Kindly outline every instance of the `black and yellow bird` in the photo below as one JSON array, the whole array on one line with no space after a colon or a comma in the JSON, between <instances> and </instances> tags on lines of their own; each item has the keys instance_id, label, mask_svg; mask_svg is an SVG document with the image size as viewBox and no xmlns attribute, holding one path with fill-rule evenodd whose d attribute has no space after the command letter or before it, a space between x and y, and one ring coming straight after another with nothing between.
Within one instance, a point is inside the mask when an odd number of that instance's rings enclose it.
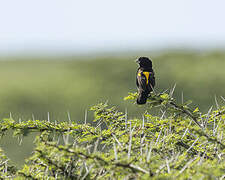
<instances>
[{"instance_id":1,"label":"black and yellow bird","mask_svg":"<svg viewBox=\"0 0 225 180\"><path fill-rule=\"evenodd\" d=\"M136 61L139 65L139 67L137 71L136 78L136 84L138 89L138 93L137 104L145 104L150 93L153 89L155 85L155 79L154 72L152 66L152 61L147 57L141 57L136 60Z\"/></svg>"}]
</instances>

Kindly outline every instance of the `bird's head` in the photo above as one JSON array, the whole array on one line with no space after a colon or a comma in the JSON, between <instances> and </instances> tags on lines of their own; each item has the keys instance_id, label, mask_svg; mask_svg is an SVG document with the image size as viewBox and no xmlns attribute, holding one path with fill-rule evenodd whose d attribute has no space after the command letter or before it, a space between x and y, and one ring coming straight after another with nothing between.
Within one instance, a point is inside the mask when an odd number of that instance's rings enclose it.
<instances>
[{"instance_id":1,"label":"bird's head","mask_svg":"<svg viewBox=\"0 0 225 180\"><path fill-rule=\"evenodd\" d=\"M137 63L138 63L140 67L147 68L152 68L152 61L147 57L141 57L137 59L136 62Z\"/></svg>"}]
</instances>

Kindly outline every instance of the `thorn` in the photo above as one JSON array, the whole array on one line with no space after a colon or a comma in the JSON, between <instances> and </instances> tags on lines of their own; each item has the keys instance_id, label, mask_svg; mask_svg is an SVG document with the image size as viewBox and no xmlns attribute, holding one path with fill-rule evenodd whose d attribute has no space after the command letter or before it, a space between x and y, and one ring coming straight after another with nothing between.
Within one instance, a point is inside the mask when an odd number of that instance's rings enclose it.
<instances>
[{"instance_id":1,"label":"thorn","mask_svg":"<svg viewBox=\"0 0 225 180\"><path fill-rule=\"evenodd\" d=\"M181 174L192 162L198 158L198 156L196 156L196 157L187 162L185 166L179 171L179 174Z\"/></svg>"},{"instance_id":2,"label":"thorn","mask_svg":"<svg viewBox=\"0 0 225 180\"><path fill-rule=\"evenodd\" d=\"M99 142L100 138L99 137L95 143L94 149L93 152L94 154L97 150L97 149Z\"/></svg>"},{"instance_id":3,"label":"thorn","mask_svg":"<svg viewBox=\"0 0 225 180\"><path fill-rule=\"evenodd\" d=\"M129 140L128 153L128 161L130 158L131 151L132 141L132 135L131 124L131 120L130 123L130 135Z\"/></svg>"},{"instance_id":4,"label":"thorn","mask_svg":"<svg viewBox=\"0 0 225 180\"><path fill-rule=\"evenodd\" d=\"M169 163L167 158L166 157L166 161L167 169L168 173L170 173L170 168Z\"/></svg>"},{"instance_id":5,"label":"thorn","mask_svg":"<svg viewBox=\"0 0 225 180\"><path fill-rule=\"evenodd\" d=\"M50 124L50 115L48 111L47 115L47 119Z\"/></svg>"},{"instance_id":6,"label":"thorn","mask_svg":"<svg viewBox=\"0 0 225 180\"><path fill-rule=\"evenodd\" d=\"M199 116L201 120L201 126L204 127L204 122L202 117L202 113L200 111L200 116Z\"/></svg>"},{"instance_id":7,"label":"thorn","mask_svg":"<svg viewBox=\"0 0 225 180\"><path fill-rule=\"evenodd\" d=\"M67 145L69 142L69 134L65 135L63 133L63 140L65 145Z\"/></svg>"},{"instance_id":8,"label":"thorn","mask_svg":"<svg viewBox=\"0 0 225 180\"><path fill-rule=\"evenodd\" d=\"M125 129L127 129L127 107L125 110Z\"/></svg>"},{"instance_id":9,"label":"thorn","mask_svg":"<svg viewBox=\"0 0 225 180\"><path fill-rule=\"evenodd\" d=\"M166 110L162 112L162 117L161 115L160 120L162 120L166 112Z\"/></svg>"},{"instance_id":10,"label":"thorn","mask_svg":"<svg viewBox=\"0 0 225 180\"><path fill-rule=\"evenodd\" d=\"M166 93L168 90L169 89L167 89L163 91L162 94Z\"/></svg>"},{"instance_id":11,"label":"thorn","mask_svg":"<svg viewBox=\"0 0 225 180\"><path fill-rule=\"evenodd\" d=\"M143 153L142 151L142 147L145 145L143 143L146 135L145 133L141 139L140 143L141 143L140 148L141 158Z\"/></svg>"},{"instance_id":12,"label":"thorn","mask_svg":"<svg viewBox=\"0 0 225 180\"><path fill-rule=\"evenodd\" d=\"M11 112L9 113L10 119L14 119L12 117L12 113Z\"/></svg>"},{"instance_id":13,"label":"thorn","mask_svg":"<svg viewBox=\"0 0 225 180\"><path fill-rule=\"evenodd\" d=\"M35 118L33 112L32 115L32 120L35 121Z\"/></svg>"},{"instance_id":14,"label":"thorn","mask_svg":"<svg viewBox=\"0 0 225 180\"><path fill-rule=\"evenodd\" d=\"M112 134L113 138L114 138L121 148L122 148L122 145L114 134Z\"/></svg>"},{"instance_id":15,"label":"thorn","mask_svg":"<svg viewBox=\"0 0 225 180\"><path fill-rule=\"evenodd\" d=\"M21 134L20 138L19 145L21 145L23 140L23 136Z\"/></svg>"},{"instance_id":16,"label":"thorn","mask_svg":"<svg viewBox=\"0 0 225 180\"><path fill-rule=\"evenodd\" d=\"M72 124L71 121L71 119L69 111L68 110L67 114L70 126Z\"/></svg>"},{"instance_id":17,"label":"thorn","mask_svg":"<svg viewBox=\"0 0 225 180\"><path fill-rule=\"evenodd\" d=\"M74 140L72 147L75 148L77 143L76 144L76 140Z\"/></svg>"},{"instance_id":18,"label":"thorn","mask_svg":"<svg viewBox=\"0 0 225 180\"><path fill-rule=\"evenodd\" d=\"M170 97L172 97L176 86L176 82L175 84L170 92L169 96L170 94Z\"/></svg>"},{"instance_id":19,"label":"thorn","mask_svg":"<svg viewBox=\"0 0 225 180\"><path fill-rule=\"evenodd\" d=\"M149 150L147 154L147 159L146 159L148 163L151 157L152 147L153 141L152 143L151 141Z\"/></svg>"},{"instance_id":20,"label":"thorn","mask_svg":"<svg viewBox=\"0 0 225 180\"><path fill-rule=\"evenodd\" d=\"M207 125L210 113L211 113L213 106L211 106L207 114L207 115L204 125L205 129L207 126Z\"/></svg>"},{"instance_id":21,"label":"thorn","mask_svg":"<svg viewBox=\"0 0 225 180\"><path fill-rule=\"evenodd\" d=\"M117 155L117 151L115 143L113 143L114 150L115 160L118 160Z\"/></svg>"},{"instance_id":22,"label":"thorn","mask_svg":"<svg viewBox=\"0 0 225 180\"><path fill-rule=\"evenodd\" d=\"M158 142L162 132L163 128L163 126L162 126L158 136L155 144L156 146Z\"/></svg>"},{"instance_id":23,"label":"thorn","mask_svg":"<svg viewBox=\"0 0 225 180\"><path fill-rule=\"evenodd\" d=\"M219 106L216 95L215 96L215 101L217 109L219 109Z\"/></svg>"},{"instance_id":24,"label":"thorn","mask_svg":"<svg viewBox=\"0 0 225 180\"><path fill-rule=\"evenodd\" d=\"M181 138L181 141L187 133L188 132L188 128L187 127L184 133ZM191 120L188 126L189 127L191 125L192 121Z\"/></svg>"},{"instance_id":25,"label":"thorn","mask_svg":"<svg viewBox=\"0 0 225 180\"><path fill-rule=\"evenodd\" d=\"M182 105L184 103L184 99L183 92L182 90L181 99Z\"/></svg>"},{"instance_id":26,"label":"thorn","mask_svg":"<svg viewBox=\"0 0 225 180\"><path fill-rule=\"evenodd\" d=\"M154 94L156 94L156 93L152 85L150 83L151 89L152 89Z\"/></svg>"},{"instance_id":27,"label":"thorn","mask_svg":"<svg viewBox=\"0 0 225 180\"><path fill-rule=\"evenodd\" d=\"M187 152L192 149L192 148L196 142L197 142L199 138L197 138L193 143L187 150L186 152Z\"/></svg>"},{"instance_id":28,"label":"thorn","mask_svg":"<svg viewBox=\"0 0 225 180\"><path fill-rule=\"evenodd\" d=\"M60 141L60 137L58 137L57 144L58 145Z\"/></svg>"},{"instance_id":29,"label":"thorn","mask_svg":"<svg viewBox=\"0 0 225 180\"><path fill-rule=\"evenodd\" d=\"M225 98L222 96L221 95L221 99L225 102Z\"/></svg>"},{"instance_id":30,"label":"thorn","mask_svg":"<svg viewBox=\"0 0 225 180\"><path fill-rule=\"evenodd\" d=\"M143 121L142 122L142 127L144 130L145 123L144 114L142 117Z\"/></svg>"},{"instance_id":31,"label":"thorn","mask_svg":"<svg viewBox=\"0 0 225 180\"><path fill-rule=\"evenodd\" d=\"M108 103L108 100L106 100L105 105L109 104Z\"/></svg>"},{"instance_id":32,"label":"thorn","mask_svg":"<svg viewBox=\"0 0 225 180\"><path fill-rule=\"evenodd\" d=\"M170 117L169 128L169 132L171 135L172 131L172 121Z\"/></svg>"},{"instance_id":33,"label":"thorn","mask_svg":"<svg viewBox=\"0 0 225 180\"><path fill-rule=\"evenodd\" d=\"M85 115L84 124L88 123L87 122L87 108L85 111Z\"/></svg>"}]
</instances>

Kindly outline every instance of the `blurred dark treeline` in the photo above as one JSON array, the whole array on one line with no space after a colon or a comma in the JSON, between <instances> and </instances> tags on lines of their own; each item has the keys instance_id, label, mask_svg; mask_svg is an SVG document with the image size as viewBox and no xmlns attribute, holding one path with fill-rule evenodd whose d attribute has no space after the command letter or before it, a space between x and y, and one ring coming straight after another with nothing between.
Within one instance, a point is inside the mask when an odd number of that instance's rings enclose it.
<instances>
[{"instance_id":1,"label":"blurred dark treeline","mask_svg":"<svg viewBox=\"0 0 225 180\"><path fill-rule=\"evenodd\" d=\"M11 112L13 118L25 120L33 118L38 119L47 119L48 111L52 120L65 120L66 116L68 111L73 120L78 121L83 121L85 109L89 109L90 106L100 102L104 102L108 101L110 104L118 106L123 111L126 107L130 116L135 116L139 109L135 106L123 101L123 97L127 95L127 93L136 91L135 76L137 66L134 61L139 56L113 56L81 58L75 57L64 57L48 60L48 58L17 58L5 59L1 58L0 65L0 118L7 118ZM214 102L214 95L221 96L225 95L224 89L225 87L225 52L169 52L155 55L148 54L152 58L156 76L156 91L162 91L172 87L176 82L175 96L180 100L182 91L185 100L192 99L196 105L199 105L202 111L206 111Z\"/></svg>"},{"instance_id":2,"label":"blurred dark treeline","mask_svg":"<svg viewBox=\"0 0 225 180\"><path fill-rule=\"evenodd\" d=\"M82 122L84 119L85 110L98 103L108 101L109 104L117 106L122 111L128 110L128 117L139 117L140 113L146 110L145 106L139 107L123 100L123 97L127 96L128 92L136 92L135 78L137 66L134 60L139 57L140 53L131 55L108 55L96 57L69 57L45 58L29 57L0 58L0 119L7 118L11 115L13 119L17 120L21 117L21 120L36 119L47 119L48 112L52 121L66 121L68 111L73 121ZM209 109L211 105L215 105L215 95L221 104L220 96L225 97L225 52L221 51L202 52L180 51L153 53L145 53L145 56L149 56L153 61L153 65L156 76L156 92L163 91L176 85L174 96L180 101L182 92L185 100L193 99L193 106L199 106L200 110L205 112ZM16 153L12 148L14 143L9 143L7 138L0 141L2 145L6 147L7 151L18 156L18 150ZM88 111L88 120L91 121L91 113ZM28 151L30 146L26 144ZM15 142L11 139L10 142Z\"/></svg>"}]
</instances>

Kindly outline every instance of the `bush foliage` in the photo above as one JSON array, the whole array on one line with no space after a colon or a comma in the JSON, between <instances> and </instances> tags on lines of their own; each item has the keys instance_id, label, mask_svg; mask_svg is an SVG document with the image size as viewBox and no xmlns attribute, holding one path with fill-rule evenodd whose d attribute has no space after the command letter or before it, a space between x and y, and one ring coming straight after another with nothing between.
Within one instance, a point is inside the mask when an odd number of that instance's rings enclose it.
<instances>
[{"instance_id":1,"label":"bush foliage","mask_svg":"<svg viewBox=\"0 0 225 180\"><path fill-rule=\"evenodd\" d=\"M0 149L0 179L12 178L25 179L150 179L223 179L225 172L225 142L224 138L225 120L225 106L217 106L216 110L210 109L207 114L202 114L197 107L194 111L189 107L190 101L179 104L172 98L173 90L169 93L151 94L146 105L150 109L143 114L142 119L129 119L126 113L118 111L116 107L110 107L105 103L101 103L90 108L94 113L94 119L92 124L88 123L79 124L71 121L67 122L57 122L33 120L22 122L17 122L12 119L5 119L0 122L0 133L1 137L11 130L21 143L24 136L28 136L34 132L38 132L35 141L35 147L31 157L26 160L26 162L22 168L17 167L5 156L3 151ZM125 100L135 101L138 93L129 93ZM156 108L161 115L155 116L151 114L151 108Z\"/></svg>"}]
</instances>

